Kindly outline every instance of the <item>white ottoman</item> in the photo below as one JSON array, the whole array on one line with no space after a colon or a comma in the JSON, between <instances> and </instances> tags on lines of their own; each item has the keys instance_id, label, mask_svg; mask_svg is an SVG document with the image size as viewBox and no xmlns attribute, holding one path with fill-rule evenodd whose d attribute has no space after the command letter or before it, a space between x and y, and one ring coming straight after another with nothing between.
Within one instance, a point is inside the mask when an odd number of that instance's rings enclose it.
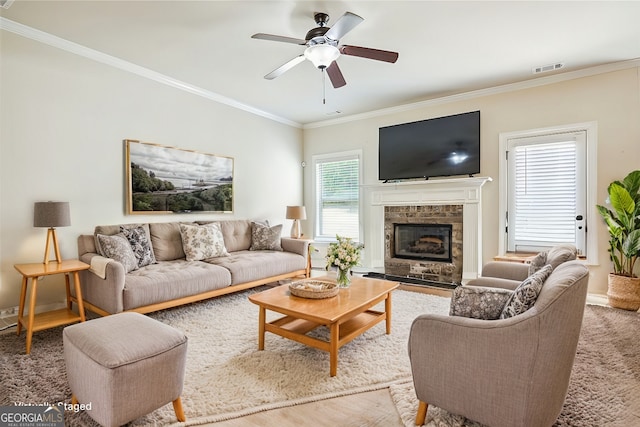
<instances>
[{"instance_id":1,"label":"white ottoman","mask_svg":"<svg viewBox=\"0 0 640 427\"><path fill-rule=\"evenodd\" d=\"M178 421L186 421L180 399L183 386L186 359L187 337L176 329L138 313L125 312L69 326L63 330L64 355L68 380L72 393L72 403L91 404L88 415L103 426L121 426L172 402Z\"/></svg>"}]
</instances>

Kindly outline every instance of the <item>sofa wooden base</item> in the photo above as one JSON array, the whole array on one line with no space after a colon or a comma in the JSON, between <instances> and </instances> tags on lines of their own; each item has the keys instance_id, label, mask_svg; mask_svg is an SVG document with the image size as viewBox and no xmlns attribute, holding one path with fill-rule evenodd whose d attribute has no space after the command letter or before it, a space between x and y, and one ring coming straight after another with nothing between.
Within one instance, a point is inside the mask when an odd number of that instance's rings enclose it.
<instances>
[{"instance_id":1,"label":"sofa wooden base","mask_svg":"<svg viewBox=\"0 0 640 427\"><path fill-rule=\"evenodd\" d=\"M240 291L290 278L309 278L309 269L304 269L289 273L240 284L233 285L218 289L158 303L139 307L129 310L125 310L144 314L192 303L223 295ZM102 316L107 316L112 314L95 305L85 301L84 308Z\"/></svg>"}]
</instances>

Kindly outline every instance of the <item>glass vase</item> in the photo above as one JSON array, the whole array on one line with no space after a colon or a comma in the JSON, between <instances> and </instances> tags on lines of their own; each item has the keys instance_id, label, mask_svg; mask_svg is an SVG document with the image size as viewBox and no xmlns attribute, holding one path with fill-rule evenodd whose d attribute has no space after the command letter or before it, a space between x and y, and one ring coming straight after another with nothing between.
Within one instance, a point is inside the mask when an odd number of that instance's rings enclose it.
<instances>
[{"instance_id":1,"label":"glass vase","mask_svg":"<svg viewBox=\"0 0 640 427\"><path fill-rule=\"evenodd\" d=\"M350 286L351 282L351 274L350 269L342 269L338 268L337 271L337 280L336 280L338 287L343 288L347 288Z\"/></svg>"}]
</instances>

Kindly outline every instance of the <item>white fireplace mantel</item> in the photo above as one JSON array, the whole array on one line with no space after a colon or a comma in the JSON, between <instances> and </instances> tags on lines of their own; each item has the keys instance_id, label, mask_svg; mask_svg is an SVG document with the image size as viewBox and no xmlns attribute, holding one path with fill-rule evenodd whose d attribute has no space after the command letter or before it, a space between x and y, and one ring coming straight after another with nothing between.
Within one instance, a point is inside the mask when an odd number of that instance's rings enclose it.
<instances>
[{"instance_id":1,"label":"white fireplace mantel","mask_svg":"<svg viewBox=\"0 0 640 427\"><path fill-rule=\"evenodd\" d=\"M384 206L407 206L457 204L463 205L463 270L462 277L463 281L478 277L482 264L482 228L481 189L484 184L493 180L489 177L470 177L464 178L434 179L430 180L389 183L368 186L364 186L365 199L371 207L371 230L378 230L369 236L370 242L367 246L371 251L371 261L374 267L384 268Z\"/></svg>"}]
</instances>

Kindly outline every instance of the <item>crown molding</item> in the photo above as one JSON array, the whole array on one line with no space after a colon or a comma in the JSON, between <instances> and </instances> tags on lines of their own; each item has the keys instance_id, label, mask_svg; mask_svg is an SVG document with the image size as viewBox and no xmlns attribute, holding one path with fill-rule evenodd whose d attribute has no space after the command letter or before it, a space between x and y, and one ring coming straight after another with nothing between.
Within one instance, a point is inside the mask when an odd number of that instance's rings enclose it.
<instances>
[{"instance_id":1,"label":"crown molding","mask_svg":"<svg viewBox=\"0 0 640 427\"><path fill-rule=\"evenodd\" d=\"M0 17L0 29L105 64L189 93L293 127L304 129L311 129L367 119L460 101L547 85L551 84L640 66L640 58L600 65L593 67L535 78L524 81L446 96L347 116L338 118L303 124L284 118L237 101L214 92L173 78L152 70L104 53L2 17Z\"/></svg>"},{"instance_id":2,"label":"crown molding","mask_svg":"<svg viewBox=\"0 0 640 427\"><path fill-rule=\"evenodd\" d=\"M333 119L304 124L302 129L310 129L323 127L398 113L455 102L493 95L522 90L595 75L632 68L640 67L640 58L605 64L588 68L535 78L524 81L477 90L401 105Z\"/></svg>"},{"instance_id":3,"label":"crown molding","mask_svg":"<svg viewBox=\"0 0 640 427\"><path fill-rule=\"evenodd\" d=\"M0 29L54 47L119 69L192 94L278 122L301 129L301 124L242 103L214 92L202 88L168 76L152 70L104 53L19 23L0 16Z\"/></svg>"}]
</instances>

